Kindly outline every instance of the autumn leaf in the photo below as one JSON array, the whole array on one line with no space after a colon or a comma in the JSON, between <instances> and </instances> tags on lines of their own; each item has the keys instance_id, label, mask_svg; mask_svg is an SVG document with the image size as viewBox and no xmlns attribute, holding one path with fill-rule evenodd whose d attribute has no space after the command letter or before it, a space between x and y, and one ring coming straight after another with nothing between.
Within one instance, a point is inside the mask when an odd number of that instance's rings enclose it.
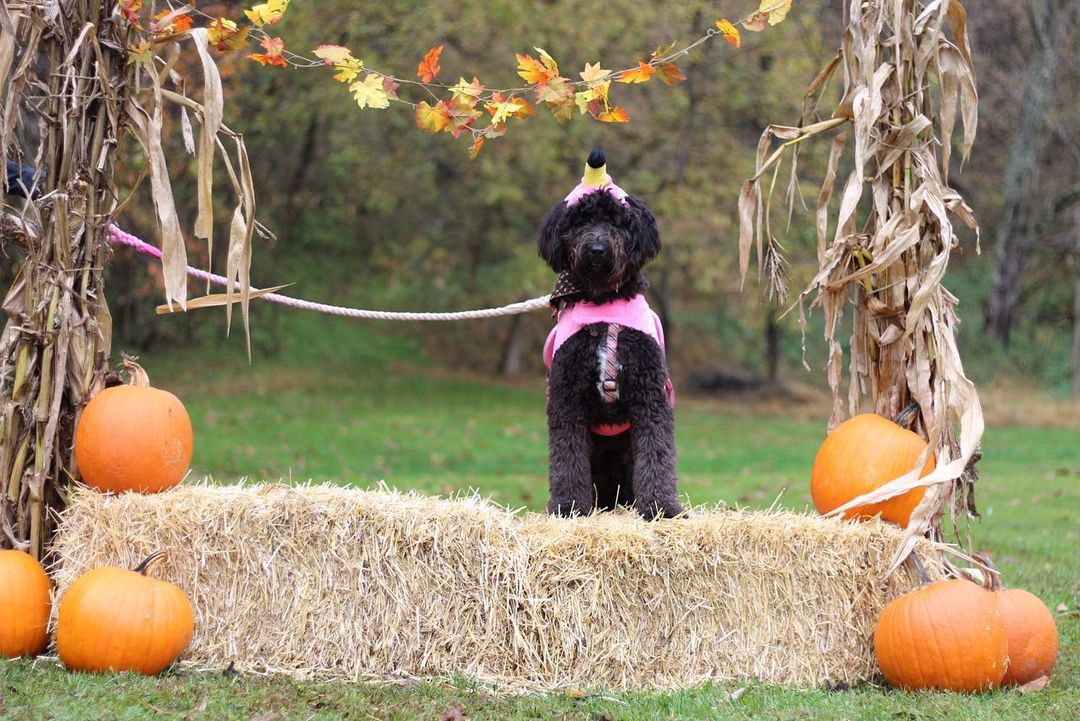
<instances>
[{"instance_id":1,"label":"autumn leaf","mask_svg":"<svg viewBox=\"0 0 1080 721\"><path fill-rule=\"evenodd\" d=\"M768 25L774 25L778 24L785 19L792 6L792 0L762 0L759 12L768 12Z\"/></svg>"},{"instance_id":2,"label":"autumn leaf","mask_svg":"<svg viewBox=\"0 0 1080 721\"><path fill-rule=\"evenodd\" d=\"M746 29L756 32L760 32L764 30L766 24L775 25L784 20L791 8L792 0L762 0L756 13L748 18L743 24Z\"/></svg>"},{"instance_id":3,"label":"autumn leaf","mask_svg":"<svg viewBox=\"0 0 1080 721\"><path fill-rule=\"evenodd\" d=\"M475 107L484 90L483 84L474 76L471 83L466 82L464 78L459 78L459 82L450 88L455 100L465 103L469 107Z\"/></svg>"},{"instance_id":4,"label":"autumn leaf","mask_svg":"<svg viewBox=\"0 0 1080 721\"><path fill-rule=\"evenodd\" d=\"M524 109L525 106L512 97L508 99L504 100L501 94L497 93L492 96L493 102L489 102L485 103L485 107L492 115L491 125L499 125L505 123L506 119Z\"/></svg>"},{"instance_id":5,"label":"autumn leaf","mask_svg":"<svg viewBox=\"0 0 1080 721\"><path fill-rule=\"evenodd\" d=\"M617 82L629 84L632 83L643 83L648 82L656 71L654 67L640 60L638 68L625 71L618 77Z\"/></svg>"},{"instance_id":6,"label":"autumn leaf","mask_svg":"<svg viewBox=\"0 0 1080 721\"><path fill-rule=\"evenodd\" d=\"M615 123L625 123L629 121L629 115L623 108L616 106L616 107L608 111L595 115L596 119L602 122Z\"/></svg>"},{"instance_id":7,"label":"autumn leaf","mask_svg":"<svg viewBox=\"0 0 1080 721\"><path fill-rule=\"evenodd\" d=\"M659 77L666 85L671 86L675 84L686 80L686 77L674 62L668 62L660 65L658 69Z\"/></svg>"},{"instance_id":8,"label":"autumn leaf","mask_svg":"<svg viewBox=\"0 0 1080 721\"><path fill-rule=\"evenodd\" d=\"M320 46L313 51L315 55L321 59L329 66L339 66L356 60L352 55L351 50L343 46L337 45L327 45L325 44Z\"/></svg>"},{"instance_id":9,"label":"autumn leaf","mask_svg":"<svg viewBox=\"0 0 1080 721\"><path fill-rule=\"evenodd\" d=\"M165 9L155 15L150 26L151 31L158 35L181 33L189 31L192 25L192 18L187 14L191 12L192 7L182 7L175 9Z\"/></svg>"},{"instance_id":10,"label":"autumn leaf","mask_svg":"<svg viewBox=\"0 0 1080 721\"><path fill-rule=\"evenodd\" d=\"M588 107L591 102L597 100L598 94L596 90L588 89L587 90L574 93L574 101L578 108L580 114L584 114L589 111Z\"/></svg>"},{"instance_id":11,"label":"autumn leaf","mask_svg":"<svg viewBox=\"0 0 1080 721\"><path fill-rule=\"evenodd\" d=\"M442 101L433 106L423 101L416 106L415 115L417 127L428 132L437 133L447 128L451 120L447 101Z\"/></svg>"},{"instance_id":12,"label":"autumn leaf","mask_svg":"<svg viewBox=\"0 0 1080 721\"><path fill-rule=\"evenodd\" d=\"M387 76L383 76L383 88L389 98L394 100L398 100L398 93L397 91L400 86L400 83Z\"/></svg>"},{"instance_id":13,"label":"autumn leaf","mask_svg":"<svg viewBox=\"0 0 1080 721\"><path fill-rule=\"evenodd\" d=\"M218 51L226 51L239 49L247 44L247 38L250 28L239 28L235 22L224 18L217 18L208 27L208 40Z\"/></svg>"},{"instance_id":14,"label":"autumn leaf","mask_svg":"<svg viewBox=\"0 0 1080 721\"><path fill-rule=\"evenodd\" d=\"M653 50L650 56L650 60L655 60L668 54L675 46L677 42L673 41L665 46L659 46Z\"/></svg>"},{"instance_id":15,"label":"autumn leaf","mask_svg":"<svg viewBox=\"0 0 1080 721\"><path fill-rule=\"evenodd\" d=\"M474 139L469 151L469 156L471 160L475 160L483 146L485 142L485 138L481 135L477 135Z\"/></svg>"},{"instance_id":16,"label":"autumn leaf","mask_svg":"<svg viewBox=\"0 0 1080 721\"><path fill-rule=\"evenodd\" d=\"M568 79L563 77L556 77L545 84L535 89L537 102L544 102L561 123L572 119L574 106L574 91Z\"/></svg>"},{"instance_id":17,"label":"autumn leaf","mask_svg":"<svg viewBox=\"0 0 1080 721\"><path fill-rule=\"evenodd\" d=\"M284 14L289 4L289 0L268 0L267 2L255 5L250 9L244 11L245 16L257 27L261 27L265 25L273 25L280 21Z\"/></svg>"},{"instance_id":18,"label":"autumn leaf","mask_svg":"<svg viewBox=\"0 0 1080 721\"><path fill-rule=\"evenodd\" d=\"M389 98L383 87L382 77L370 72L363 81L355 81L348 87L360 109L368 107L379 109L389 107Z\"/></svg>"},{"instance_id":19,"label":"autumn leaf","mask_svg":"<svg viewBox=\"0 0 1080 721\"><path fill-rule=\"evenodd\" d=\"M529 55L515 54L518 62L518 75L530 85L543 85L560 76L557 64L551 56L541 48L534 48L540 55L539 59Z\"/></svg>"},{"instance_id":20,"label":"autumn leaf","mask_svg":"<svg viewBox=\"0 0 1080 721\"><path fill-rule=\"evenodd\" d=\"M466 130L471 128L475 122L483 114L475 108L477 100L467 95L455 95L447 107L451 121L447 130L455 140Z\"/></svg>"},{"instance_id":21,"label":"autumn leaf","mask_svg":"<svg viewBox=\"0 0 1080 721\"><path fill-rule=\"evenodd\" d=\"M150 62L153 57L150 39L146 41L130 46L127 63L130 64L140 62Z\"/></svg>"},{"instance_id":22,"label":"autumn leaf","mask_svg":"<svg viewBox=\"0 0 1080 721\"><path fill-rule=\"evenodd\" d=\"M283 39L279 37L263 36L260 41L260 46L264 48L265 52L263 53L249 55L249 58L263 65L268 65L282 67L287 67L288 63L282 55L285 45Z\"/></svg>"},{"instance_id":23,"label":"autumn leaf","mask_svg":"<svg viewBox=\"0 0 1080 721\"><path fill-rule=\"evenodd\" d=\"M741 37L737 28L727 19L721 19L716 21L716 26L725 40L731 44L737 49L741 47Z\"/></svg>"},{"instance_id":24,"label":"autumn leaf","mask_svg":"<svg viewBox=\"0 0 1080 721\"><path fill-rule=\"evenodd\" d=\"M430 83L438 75L441 70L439 63L439 58L443 49L444 45L439 45L429 49L418 66L417 75L423 83Z\"/></svg>"},{"instance_id":25,"label":"autumn leaf","mask_svg":"<svg viewBox=\"0 0 1080 721\"><path fill-rule=\"evenodd\" d=\"M585 70L580 73L580 77L587 83L588 88L594 89L609 82L608 77L612 74L610 70L603 69L599 63L593 64L586 63Z\"/></svg>"},{"instance_id":26,"label":"autumn leaf","mask_svg":"<svg viewBox=\"0 0 1080 721\"><path fill-rule=\"evenodd\" d=\"M140 26L138 14L141 10L142 6L142 0L121 0L120 7L122 13L129 23L137 27Z\"/></svg>"},{"instance_id":27,"label":"autumn leaf","mask_svg":"<svg viewBox=\"0 0 1080 721\"><path fill-rule=\"evenodd\" d=\"M512 113L512 117L519 119L524 119L530 117L534 117L536 113L534 106L525 99L517 96L514 101L521 106L517 111Z\"/></svg>"}]
</instances>

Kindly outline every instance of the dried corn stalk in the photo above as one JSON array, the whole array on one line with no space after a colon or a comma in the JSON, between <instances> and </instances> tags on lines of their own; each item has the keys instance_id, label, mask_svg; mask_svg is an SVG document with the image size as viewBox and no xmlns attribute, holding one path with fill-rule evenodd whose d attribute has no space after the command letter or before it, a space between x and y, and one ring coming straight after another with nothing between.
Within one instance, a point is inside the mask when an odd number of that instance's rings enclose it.
<instances>
[{"instance_id":1,"label":"dried corn stalk","mask_svg":"<svg viewBox=\"0 0 1080 721\"><path fill-rule=\"evenodd\" d=\"M782 268L781 249L769 225L769 205L783 155L794 149L787 202L795 201L799 142L843 126L834 138L816 212L819 272L799 299L800 309L807 295L824 310L829 351L826 374L835 401L829 428L862 409L867 398L876 412L891 418L910 403L917 403L921 416L916 425L938 460L936 470L920 480L916 469L835 511L889 498L921 485L928 487L894 559L893 569L909 554L920 534L942 539L941 521L947 508L955 520L974 513L972 486L984 420L976 390L964 373L956 344L956 298L941 285L952 250L959 244L951 223L954 216L978 232L973 214L960 195L947 184L958 97L963 129L961 155L966 160L977 129L977 96L962 4L956 0L847 0L843 49L810 85L800 127L770 126L759 144L756 176L744 185L740 198L740 260L744 275L755 244L760 268ZM830 120L805 124L837 68L843 71L844 93ZM836 334L849 302L853 310L846 400L842 389L843 351ZM842 153L850 144L854 161L845 179L836 217L830 219L830 203ZM772 271L767 277L773 294L784 296L784 278ZM831 243L826 239L830 221L836 225ZM763 176L771 181L764 194L760 187ZM786 141L773 151L773 138Z\"/></svg>"},{"instance_id":2,"label":"dried corn stalk","mask_svg":"<svg viewBox=\"0 0 1080 721\"><path fill-rule=\"evenodd\" d=\"M112 179L117 148L123 133L132 132L145 150L162 238L167 302L186 306L185 247L167 173L161 139L165 103L182 107L181 129L186 141L192 132L185 113L192 110L203 125L198 152L199 212L194 234L210 239L212 226L212 171L215 149L219 149L238 198L228 249L228 276L238 282L246 333L254 207L251 173L242 138L221 124L221 90L216 68L206 50L206 29L196 29L175 38L155 38L160 55L131 56L132 45L152 46L149 39L122 16L115 1L65 0L3 0L0 13L0 161L15 160L45 171L44 183L35 199L0 208L0 242L22 246L26 258L2 303L7 322L0 337L0 547L16 547L41 557L55 525L52 510L64 507L67 482L77 478L73 448L74 427L82 407L104 383L110 354L111 320L103 292L103 268L108 256L106 232L121 204ZM183 79L171 69L179 53L179 40L193 41L203 64L203 104L184 96ZM235 142L235 162L224 149L222 136ZM180 92L162 87L170 81ZM230 286L227 307L235 300Z\"/></svg>"}]
</instances>

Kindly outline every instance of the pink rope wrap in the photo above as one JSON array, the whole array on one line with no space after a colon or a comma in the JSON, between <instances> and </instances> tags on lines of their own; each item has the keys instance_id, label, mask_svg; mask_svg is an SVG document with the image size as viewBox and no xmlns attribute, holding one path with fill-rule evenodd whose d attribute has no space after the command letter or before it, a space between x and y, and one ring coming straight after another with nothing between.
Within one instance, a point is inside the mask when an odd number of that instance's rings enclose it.
<instances>
[{"instance_id":1,"label":"pink rope wrap","mask_svg":"<svg viewBox=\"0 0 1080 721\"><path fill-rule=\"evenodd\" d=\"M497 308L450 312L413 312L385 311L358 309L313 302L270 292L259 299L290 307L344 317L381 320L424 321L447 321L497 317L520 314L548 307L550 296L544 296ZM163 256L160 250L137 237L125 232L115 225L110 225L108 239L111 244L128 246L145 255L159 259ZM229 283L225 277L188 266L186 270L189 276L225 287Z\"/></svg>"}]
</instances>

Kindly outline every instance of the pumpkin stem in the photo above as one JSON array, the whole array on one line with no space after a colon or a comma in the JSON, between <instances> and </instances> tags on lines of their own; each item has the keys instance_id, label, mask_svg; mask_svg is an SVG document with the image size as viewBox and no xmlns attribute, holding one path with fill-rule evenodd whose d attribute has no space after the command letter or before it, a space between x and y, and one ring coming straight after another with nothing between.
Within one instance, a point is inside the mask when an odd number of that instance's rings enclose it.
<instances>
[{"instance_id":1,"label":"pumpkin stem","mask_svg":"<svg viewBox=\"0 0 1080 721\"><path fill-rule=\"evenodd\" d=\"M983 586L989 590L994 591L999 591L1002 587L1000 573L993 563L989 554L982 551L978 551L972 554L972 559L985 569Z\"/></svg>"},{"instance_id":2,"label":"pumpkin stem","mask_svg":"<svg viewBox=\"0 0 1080 721\"><path fill-rule=\"evenodd\" d=\"M122 353L122 364L127 371L129 376L128 385L138 387L149 387L150 383L148 375L144 369L137 363L137 357Z\"/></svg>"},{"instance_id":3,"label":"pumpkin stem","mask_svg":"<svg viewBox=\"0 0 1080 721\"><path fill-rule=\"evenodd\" d=\"M167 554L165 550L160 550L151 554L133 569L133 571L142 575L146 575L146 572L149 566L158 561L166 558Z\"/></svg>"},{"instance_id":4,"label":"pumpkin stem","mask_svg":"<svg viewBox=\"0 0 1080 721\"><path fill-rule=\"evenodd\" d=\"M905 429L914 430L915 422L921 412L920 406L914 402L910 402L907 406L894 416L893 422Z\"/></svg>"}]
</instances>

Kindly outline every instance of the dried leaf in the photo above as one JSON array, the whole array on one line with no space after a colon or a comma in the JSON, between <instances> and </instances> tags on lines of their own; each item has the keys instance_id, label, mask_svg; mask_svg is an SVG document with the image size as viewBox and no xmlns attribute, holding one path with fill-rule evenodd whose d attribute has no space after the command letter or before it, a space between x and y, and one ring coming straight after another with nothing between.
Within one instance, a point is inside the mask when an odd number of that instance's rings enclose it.
<instances>
[{"instance_id":1,"label":"dried leaf","mask_svg":"<svg viewBox=\"0 0 1080 721\"><path fill-rule=\"evenodd\" d=\"M156 102L151 115L134 101L129 104L128 111L135 128L135 135L144 149L149 167L153 202L161 234L163 276L165 285L166 301L170 305L175 302L185 309L187 296L186 279L186 250L176 210L161 139L163 120L160 87L153 66L146 65L146 75L152 79Z\"/></svg>"},{"instance_id":2,"label":"dried leaf","mask_svg":"<svg viewBox=\"0 0 1080 721\"><path fill-rule=\"evenodd\" d=\"M197 162L197 187L198 211L194 226L194 236L206 239L208 246L208 258L213 258L213 163L216 146L216 137L221 126L223 115L223 93L221 80L216 64L210 54L208 46L208 32L204 27L191 31L191 37L197 49L203 69L204 93L202 108L202 122Z\"/></svg>"},{"instance_id":3,"label":"dried leaf","mask_svg":"<svg viewBox=\"0 0 1080 721\"><path fill-rule=\"evenodd\" d=\"M1042 690L1048 686L1050 682L1050 677L1045 675L1017 687L1017 691L1022 694L1034 693Z\"/></svg>"},{"instance_id":4,"label":"dried leaf","mask_svg":"<svg viewBox=\"0 0 1080 721\"><path fill-rule=\"evenodd\" d=\"M754 232L754 214L758 201L758 189L756 181L747 181L743 184L738 200L739 230L739 254L740 290L744 284L749 265L750 254L753 244Z\"/></svg>"},{"instance_id":5,"label":"dried leaf","mask_svg":"<svg viewBox=\"0 0 1080 721\"><path fill-rule=\"evenodd\" d=\"M240 300L234 293L215 293L188 300L187 309L174 308L167 304L161 304L156 307L156 314L161 315L188 311L201 308L219 307L235 303ZM287 287L292 284L284 284L278 286L256 290L252 289L249 297L254 299L275 293Z\"/></svg>"}]
</instances>

